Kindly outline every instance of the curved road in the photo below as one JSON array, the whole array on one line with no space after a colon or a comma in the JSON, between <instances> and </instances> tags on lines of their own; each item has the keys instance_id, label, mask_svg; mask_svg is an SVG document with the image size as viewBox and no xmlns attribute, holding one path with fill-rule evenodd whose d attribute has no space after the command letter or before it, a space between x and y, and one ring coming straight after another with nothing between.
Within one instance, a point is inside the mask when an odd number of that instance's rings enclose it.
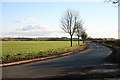
<instances>
[{"instance_id":1,"label":"curved road","mask_svg":"<svg viewBox=\"0 0 120 80\"><path fill-rule=\"evenodd\" d=\"M4 67L2 68L3 74L3 78L41 78L55 76L71 76L76 75L80 77L78 78L87 77L89 78L94 77L92 78L99 77L120 77L120 68L118 64L115 64L107 62L105 59L107 57L111 54L112 50L110 48L91 42L93 43L88 43L90 46L90 48L82 52L75 54L58 58L53 59L49 60L31 63L19 65L14 66Z\"/></svg>"}]
</instances>

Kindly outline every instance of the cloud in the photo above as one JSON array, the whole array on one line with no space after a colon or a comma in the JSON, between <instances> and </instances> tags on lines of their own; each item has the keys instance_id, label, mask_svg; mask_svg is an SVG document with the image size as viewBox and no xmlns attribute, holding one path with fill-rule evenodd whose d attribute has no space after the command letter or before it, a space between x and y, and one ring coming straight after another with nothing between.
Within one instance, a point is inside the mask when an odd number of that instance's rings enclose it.
<instances>
[{"instance_id":1,"label":"cloud","mask_svg":"<svg viewBox=\"0 0 120 80\"><path fill-rule=\"evenodd\" d=\"M35 19L33 18L25 18L23 19L17 20L16 23L25 24L35 24L39 22Z\"/></svg>"},{"instance_id":2,"label":"cloud","mask_svg":"<svg viewBox=\"0 0 120 80\"><path fill-rule=\"evenodd\" d=\"M118 36L118 31L116 29L115 31L111 31L103 32L105 31L101 32L103 31L97 32L88 32L88 36L90 36L94 38L116 38L117 40Z\"/></svg>"},{"instance_id":3,"label":"cloud","mask_svg":"<svg viewBox=\"0 0 120 80\"><path fill-rule=\"evenodd\" d=\"M17 31L20 32L18 31L24 32L22 31L27 31L38 30L42 29L40 25L29 25L31 26L27 26L20 29L18 28L15 30Z\"/></svg>"},{"instance_id":4,"label":"cloud","mask_svg":"<svg viewBox=\"0 0 120 80\"><path fill-rule=\"evenodd\" d=\"M22 28L17 28L15 31L9 32L5 35L9 35L11 37L56 37L69 36L65 33L64 32L62 29L58 29L58 27L51 25L53 26L47 25L28 25L30 26L26 26Z\"/></svg>"},{"instance_id":5,"label":"cloud","mask_svg":"<svg viewBox=\"0 0 120 80\"><path fill-rule=\"evenodd\" d=\"M17 22L15 23L20 23L18 24L19 26L19 27L14 30L3 33L3 36L14 37L60 37L64 36L67 37L68 36L60 27L52 25L45 25L39 24L37 20L33 18L25 18L23 19L15 21ZM20 25L19 24L20 24L23 24L21 25Z\"/></svg>"}]
</instances>

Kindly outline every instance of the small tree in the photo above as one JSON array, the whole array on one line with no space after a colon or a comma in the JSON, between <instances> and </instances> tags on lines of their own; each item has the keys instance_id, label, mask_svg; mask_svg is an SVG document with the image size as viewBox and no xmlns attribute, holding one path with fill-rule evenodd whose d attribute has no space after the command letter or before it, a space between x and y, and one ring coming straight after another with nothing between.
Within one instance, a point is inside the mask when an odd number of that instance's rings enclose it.
<instances>
[{"instance_id":1,"label":"small tree","mask_svg":"<svg viewBox=\"0 0 120 80\"><path fill-rule=\"evenodd\" d=\"M81 33L82 33L84 29L83 30L83 25L82 20L80 21L78 21L77 25L76 34L78 38L78 46L79 44L79 38L81 37Z\"/></svg>"},{"instance_id":2,"label":"small tree","mask_svg":"<svg viewBox=\"0 0 120 80\"><path fill-rule=\"evenodd\" d=\"M81 34L81 37L83 41L83 44L86 40L87 38L87 34L84 30Z\"/></svg>"},{"instance_id":3,"label":"small tree","mask_svg":"<svg viewBox=\"0 0 120 80\"><path fill-rule=\"evenodd\" d=\"M71 48L72 46L72 37L74 34L77 26L76 26L79 20L79 16L78 12L74 10L69 9L64 13L66 14L62 17L61 22L62 29L67 33L69 33L71 40Z\"/></svg>"}]
</instances>

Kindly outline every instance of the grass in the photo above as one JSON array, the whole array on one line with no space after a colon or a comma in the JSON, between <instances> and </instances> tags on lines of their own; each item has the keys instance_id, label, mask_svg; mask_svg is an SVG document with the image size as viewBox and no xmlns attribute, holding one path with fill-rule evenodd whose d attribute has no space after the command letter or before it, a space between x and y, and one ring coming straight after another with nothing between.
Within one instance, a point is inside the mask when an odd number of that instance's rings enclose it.
<instances>
[{"instance_id":1,"label":"grass","mask_svg":"<svg viewBox=\"0 0 120 80\"><path fill-rule=\"evenodd\" d=\"M105 45L108 46L113 49L113 52L110 56L112 61L118 63L120 63L120 40L117 40L113 41L97 41L97 42Z\"/></svg>"},{"instance_id":2,"label":"grass","mask_svg":"<svg viewBox=\"0 0 120 80\"><path fill-rule=\"evenodd\" d=\"M113 47L117 50L116 51L114 58L114 61L120 63L120 47L116 46Z\"/></svg>"},{"instance_id":3,"label":"grass","mask_svg":"<svg viewBox=\"0 0 120 80\"><path fill-rule=\"evenodd\" d=\"M113 54L112 52L113 57L114 58L112 58L114 62L120 63L120 47L117 45L112 44L110 45L106 44L111 47L115 50Z\"/></svg>"},{"instance_id":4,"label":"grass","mask_svg":"<svg viewBox=\"0 0 120 80\"><path fill-rule=\"evenodd\" d=\"M77 46L77 41L73 41L73 46L71 49L70 44L70 41L3 41L2 44L2 54L1 52L2 56L2 61L4 62L8 62L12 60L14 61L23 59L28 58L28 59L31 58L38 57L42 57L46 56L60 53L70 51L72 49L75 49ZM82 45L83 43L81 42L80 44Z\"/></svg>"}]
</instances>

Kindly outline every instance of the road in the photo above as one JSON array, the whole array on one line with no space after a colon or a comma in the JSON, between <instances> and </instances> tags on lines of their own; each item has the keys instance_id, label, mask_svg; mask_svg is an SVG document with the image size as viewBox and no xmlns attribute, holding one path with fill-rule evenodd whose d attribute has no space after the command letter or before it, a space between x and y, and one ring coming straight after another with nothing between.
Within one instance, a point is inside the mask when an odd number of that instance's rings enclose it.
<instances>
[{"instance_id":1,"label":"road","mask_svg":"<svg viewBox=\"0 0 120 80\"><path fill-rule=\"evenodd\" d=\"M107 57L111 54L112 50L110 48L103 46L102 45L91 42L92 43L88 43L90 46L90 48L82 52L77 53L72 55L62 57L48 60L25 64L13 66L5 67L2 68L3 74L3 78L41 78L57 76L71 76L76 75L82 78L83 77L89 78L94 77L94 78L101 77L120 77L120 68L118 64L114 64L106 61L106 57Z\"/></svg>"}]
</instances>

